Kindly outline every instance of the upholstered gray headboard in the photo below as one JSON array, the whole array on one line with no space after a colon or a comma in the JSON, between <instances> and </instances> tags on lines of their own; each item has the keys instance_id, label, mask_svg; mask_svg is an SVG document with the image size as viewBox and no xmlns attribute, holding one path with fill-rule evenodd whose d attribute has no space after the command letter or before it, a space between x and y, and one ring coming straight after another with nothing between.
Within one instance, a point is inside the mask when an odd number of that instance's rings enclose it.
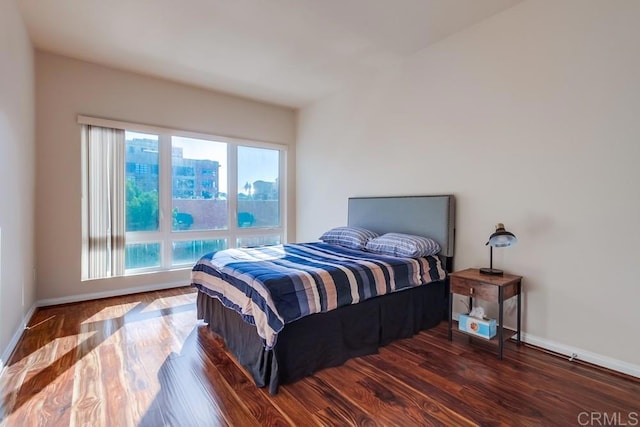
<instances>
[{"instance_id":1,"label":"upholstered gray headboard","mask_svg":"<svg viewBox=\"0 0 640 427\"><path fill-rule=\"evenodd\" d=\"M455 199L453 195L438 195L434 196L369 197L361 197L349 198L348 205L348 225L363 227L381 234L387 232L395 232L420 235L432 238L440 244L442 256L452 258L454 253L455 215Z\"/></svg>"}]
</instances>

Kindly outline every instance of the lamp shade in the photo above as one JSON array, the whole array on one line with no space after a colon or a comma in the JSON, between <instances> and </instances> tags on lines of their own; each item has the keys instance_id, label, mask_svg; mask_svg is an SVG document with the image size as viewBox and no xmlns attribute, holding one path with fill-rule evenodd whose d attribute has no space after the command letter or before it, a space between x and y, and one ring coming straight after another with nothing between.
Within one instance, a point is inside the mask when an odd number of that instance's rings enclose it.
<instances>
[{"instance_id":1,"label":"lamp shade","mask_svg":"<svg viewBox=\"0 0 640 427\"><path fill-rule=\"evenodd\" d=\"M490 268L481 268L479 273L490 275L502 275L504 271L493 268L493 247L507 247L516 243L517 239L514 234L505 230L504 224L498 223L496 226L496 230L489 238L486 244L490 246Z\"/></svg>"},{"instance_id":2,"label":"lamp shade","mask_svg":"<svg viewBox=\"0 0 640 427\"><path fill-rule=\"evenodd\" d=\"M490 245L492 247L506 247L511 246L517 242L516 236L512 233L505 230L504 224L498 223L496 226L496 230L489 238L487 245Z\"/></svg>"}]
</instances>

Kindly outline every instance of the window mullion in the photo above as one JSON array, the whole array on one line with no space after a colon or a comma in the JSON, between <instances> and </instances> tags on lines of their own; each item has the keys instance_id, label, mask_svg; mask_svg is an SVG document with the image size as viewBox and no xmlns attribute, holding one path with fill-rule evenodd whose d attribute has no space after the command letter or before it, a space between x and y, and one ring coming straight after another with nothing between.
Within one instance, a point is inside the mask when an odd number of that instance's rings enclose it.
<instances>
[{"instance_id":1,"label":"window mullion","mask_svg":"<svg viewBox=\"0 0 640 427\"><path fill-rule=\"evenodd\" d=\"M286 173L287 169L287 152L284 150L279 150L279 177L278 188L279 206L280 234L282 243L288 243L287 232L287 202L288 204L287 193L285 190L287 186L287 182L288 178Z\"/></svg>"},{"instance_id":2,"label":"window mullion","mask_svg":"<svg viewBox=\"0 0 640 427\"><path fill-rule=\"evenodd\" d=\"M227 169L228 189L227 202L228 200L228 215L229 221L228 225L229 235L228 243L229 247L233 248L237 246L238 226L238 181L237 177L238 167L238 160L237 149L238 145L234 143L228 143L228 165Z\"/></svg>"},{"instance_id":3,"label":"window mullion","mask_svg":"<svg viewBox=\"0 0 640 427\"><path fill-rule=\"evenodd\" d=\"M172 249L171 245L172 221L173 217L172 212L172 178L171 135L164 133L160 135L159 160L160 165L159 172L159 194L161 218L160 221L160 230L162 234L162 267L167 268L171 267L172 261Z\"/></svg>"}]
</instances>

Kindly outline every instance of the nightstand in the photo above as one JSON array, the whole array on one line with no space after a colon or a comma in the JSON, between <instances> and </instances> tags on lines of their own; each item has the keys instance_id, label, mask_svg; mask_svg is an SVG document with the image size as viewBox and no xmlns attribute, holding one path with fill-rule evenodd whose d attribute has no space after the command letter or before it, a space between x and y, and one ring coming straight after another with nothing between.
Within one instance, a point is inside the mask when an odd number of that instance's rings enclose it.
<instances>
[{"instance_id":1,"label":"nightstand","mask_svg":"<svg viewBox=\"0 0 640 427\"><path fill-rule=\"evenodd\" d=\"M478 269L467 269L450 274L449 315L449 324L448 339L452 342L453 331L485 341L497 342L499 359L503 358L504 341L516 334L516 341L519 346L521 342L521 287L522 277L510 274L496 275L489 275L481 274ZM469 297L469 308L473 307L473 299L476 298L498 304L498 319L496 336L489 340L453 328L453 305L454 293ZM517 296L517 327L515 331L503 327L504 309L504 301Z\"/></svg>"}]
</instances>

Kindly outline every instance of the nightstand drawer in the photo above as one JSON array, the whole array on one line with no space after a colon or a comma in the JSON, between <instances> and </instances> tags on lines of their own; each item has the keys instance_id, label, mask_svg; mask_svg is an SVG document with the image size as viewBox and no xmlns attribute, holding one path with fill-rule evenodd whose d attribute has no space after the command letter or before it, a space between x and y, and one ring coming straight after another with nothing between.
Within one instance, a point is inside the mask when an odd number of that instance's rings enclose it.
<instances>
[{"instance_id":1,"label":"nightstand drawer","mask_svg":"<svg viewBox=\"0 0 640 427\"><path fill-rule=\"evenodd\" d=\"M498 302L498 294L499 290L497 286L481 283L475 280L471 280L457 277L451 277L450 285L452 293L471 297L493 302Z\"/></svg>"}]
</instances>

